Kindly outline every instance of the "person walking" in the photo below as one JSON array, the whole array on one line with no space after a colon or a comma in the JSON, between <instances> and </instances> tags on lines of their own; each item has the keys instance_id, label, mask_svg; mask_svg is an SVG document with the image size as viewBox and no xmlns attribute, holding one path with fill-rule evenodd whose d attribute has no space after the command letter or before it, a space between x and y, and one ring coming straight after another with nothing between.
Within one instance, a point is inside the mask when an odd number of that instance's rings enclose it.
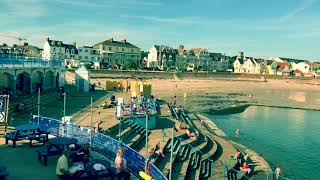
<instances>
[{"instance_id":1,"label":"person walking","mask_svg":"<svg viewBox=\"0 0 320 180\"><path fill-rule=\"evenodd\" d=\"M279 179L281 171L280 166L278 166L275 171L276 177L277 180Z\"/></svg>"}]
</instances>

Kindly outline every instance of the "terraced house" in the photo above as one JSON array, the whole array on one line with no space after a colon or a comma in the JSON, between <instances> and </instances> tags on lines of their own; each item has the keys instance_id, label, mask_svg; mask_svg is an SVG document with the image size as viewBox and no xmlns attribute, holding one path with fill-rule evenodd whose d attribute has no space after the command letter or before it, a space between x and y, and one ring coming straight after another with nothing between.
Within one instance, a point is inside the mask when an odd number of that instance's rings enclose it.
<instances>
[{"instance_id":1,"label":"terraced house","mask_svg":"<svg viewBox=\"0 0 320 180\"><path fill-rule=\"evenodd\" d=\"M158 67L160 69L166 69L175 66L176 60L177 50L171 47L163 45L153 45L149 50L147 62L147 67L150 68L154 68Z\"/></svg>"},{"instance_id":2,"label":"terraced house","mask_svg":"<svg viewBox=\"0 0 320 180\"><path fill-rule=\"evenodd\" d=\"M197 57L194 52L193 50L189 50L185 49L183 45L180 45L178 49L178 53L176 57L176 67L181 70L187 70L188 66L193 66L194 68L197 61Z\"/></svg>"},{"instance_id":3,"label":"terraced house","mask_svg":"<svg viewBox=\"0 0 320 180\"><path fill-rule=\"evenodd\" d=\"M195 66L198 70L208 70L210 61L210 55L207 48L192 48L191 50L193 51L196 57L196 61Z\"/></svg>"},{"instance_id":4,"label":"terraced house","mask_svg":"<svg viewBox=\"0 0 320 180\"><path fill-rule=\"evenodd\" d=\"M61 41L56 40L52 40L47 37L44 44L42 57L49 60L52 59L63 59L61 60L68 59L76 59L76 54L77 56L78 52L75 42L74 44L66 44Z\"/></svg>"},{"instance_id":5,"label":"terraced house","mask_svg":"<svg viewBox=\"0 0 320 180\"><path fill-rule=\"evenodd\" d=\"M98 50L99 50L101 58L101 62L105 64L106 67L114 67L120 69L130 69L139 67L141 58L140 53L140 48L130 43L125 39L124 39L120 41L116 41L112 38L109 39L104 41L96 44L92 47L94 48Z\"/></svg>"},{"instance_id":6,"label":"terraced house","mask_svg":"<svg viewBox=\"0 0 320 180\"><path fill-rule=\"evenodd\" d=\"M15 57L20 58L18 57L29 58L40 58L42 55L42 49L36 46L30 45L26 42L21 45L14 44L13 46L9 46L6 44L0 45L0 55L2 56Z\"/></svg>"}]
</instances>

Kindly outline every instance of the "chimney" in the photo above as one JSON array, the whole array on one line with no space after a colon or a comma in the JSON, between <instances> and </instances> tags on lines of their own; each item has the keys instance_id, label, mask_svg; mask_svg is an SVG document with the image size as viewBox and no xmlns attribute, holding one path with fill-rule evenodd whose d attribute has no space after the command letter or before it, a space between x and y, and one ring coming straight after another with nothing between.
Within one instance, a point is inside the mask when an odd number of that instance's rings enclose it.
<instances>
[{"instance_id":1,"label":"chimney","mask_svg":"<svg viewBox=\"0 0 320 180\"><path fill-rule=\"evenodd\" d=\"M112 37L108 39L110 40L109 41L113 42L113 37Z\"/></svg>"},{"instance_id":2,"label":"chimney","mask_svg":"<svg viewBox=\"0 0 320 180\"><path fill-rule=\"evenodd\" d=\"M76 42L73 42L73 45L76 46Z\"/></svg>"},{"instance_id":3,"label":"chimney","mask_svg":"<svg viewBox=\"0 0 320 180\"><path fill-rule=\"evenodd\" d=\"M49 41L49 37L47 37L46 36L45 41Z\"/></svg>"},{"instance_id":4,"label":"chimney","mask_svg":"<svg viewBox=\"0 0 320 180\"><path fill-rule=\"evenodd\" d=\"M121 41L121 42L126 43L127 42L126 38L123 38Z\"/></svg>"},{"instance_id":5,"label":"chimney","mask_svg":"<svg viewBox=\"0 0 320 180\"><path fill-rule=\"evenodd\" d=\"M24 42L23 46L28 46L28 43L26 42Z\"/></svg>"}]
</instances>

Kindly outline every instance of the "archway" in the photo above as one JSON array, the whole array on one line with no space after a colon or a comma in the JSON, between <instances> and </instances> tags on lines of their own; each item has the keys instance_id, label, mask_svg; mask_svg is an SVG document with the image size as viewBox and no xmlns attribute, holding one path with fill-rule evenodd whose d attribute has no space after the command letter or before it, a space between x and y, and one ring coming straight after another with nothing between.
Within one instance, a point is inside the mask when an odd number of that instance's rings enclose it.
<instances>
[{"instance_id":1,"label":"archway","mask_svg":"<svg viewBox=\"0 0 320 180\"><path fill-rule=\"evenodd\" d=\"M12 74L5 72L4 73L0 73L0 87L3 88L8 88L13 89L14 85L13 83L14 77Z\"/></svg>"},{"instance_id":2,"label":"archway","mask_svg":"<svg viewBox=\"0 0 320 180\"><path fill-rule=\"evenodd\" d=\"M48 71L47 73L46 71L45 77L45 81L44 86L45 84L45 89L53 89L55 86L54 87L55 83L54 85L55 81L54 74L52 71Z\"/></svg>"},{"instance_id":3,"label":"archway","mask_svg":"<svg viewBox=\"0 0 320 180\"><path fill-rule=\"evenodd\" d=\"M31 92L34 92L38 91L39 87L42 92L43 89L44 77L42 72L38 71L36 71L36 72L32 74L32 85Z\"/></svg>"},{"instance_id":4,"label":"archway","mask_svg":"<svg viewBox=\"0 0 320 180\"><path fill-rule=\"evenodd\" d=\"M13 92L14 86L14 76L12 74L5 72L4 73L0 73L0 89L2 92L2 94L11 94L12 90Z\"/></svg>"},{"instance_id":5,"label":"archway","mask_svg":"<svg viewBox=\"0 0 320 180\"><path fill-rule=\"evenodd\" d=\"M21 93L30 93L30 74L29 74L25 72L18 74L17 77L16 86L16 90L20 92Z\"/></svg>"}]
</instances>

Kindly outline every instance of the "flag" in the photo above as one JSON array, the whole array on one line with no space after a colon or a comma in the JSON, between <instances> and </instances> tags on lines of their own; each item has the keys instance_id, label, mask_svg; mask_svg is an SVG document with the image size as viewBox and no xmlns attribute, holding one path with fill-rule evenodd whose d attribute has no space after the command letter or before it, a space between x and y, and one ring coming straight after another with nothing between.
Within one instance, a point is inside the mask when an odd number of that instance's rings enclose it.
<instances>
[{"instance_id":1,"label":"flag","mask_svg":"<svg viewBox=\"0 0 320 180\"><path fill-rule=\"evenodd\" d=\"M1 123L5 122L6 113L7 105L7 96L5 95L0 95L0 121Z\"/></svg>"}]
</instances>

